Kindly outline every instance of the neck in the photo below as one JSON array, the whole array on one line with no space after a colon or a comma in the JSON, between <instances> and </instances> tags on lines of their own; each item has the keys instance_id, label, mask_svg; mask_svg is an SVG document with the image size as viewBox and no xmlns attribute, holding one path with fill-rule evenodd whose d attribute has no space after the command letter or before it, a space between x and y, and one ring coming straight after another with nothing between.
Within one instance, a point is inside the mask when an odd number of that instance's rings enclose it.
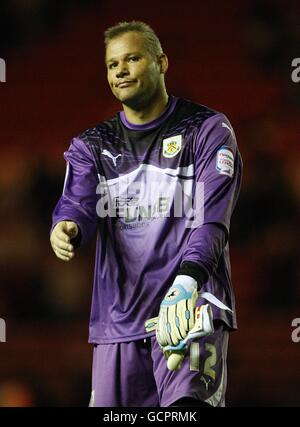
<instances>
[{"instance_id":1,"label":"neck","mask_svg":"<svg viewBox=\"0 0 300 427\"><path fill-rule=\"evenodd\" d=\"M166 110L168 102L168 95L166 91L165 91L158 95L154 97L148 105L139 109L134 109L130 107L123 104L124 112L128 121L133 124L145 124L154 120L157 118Z\"/></svg>"}]
</instances>

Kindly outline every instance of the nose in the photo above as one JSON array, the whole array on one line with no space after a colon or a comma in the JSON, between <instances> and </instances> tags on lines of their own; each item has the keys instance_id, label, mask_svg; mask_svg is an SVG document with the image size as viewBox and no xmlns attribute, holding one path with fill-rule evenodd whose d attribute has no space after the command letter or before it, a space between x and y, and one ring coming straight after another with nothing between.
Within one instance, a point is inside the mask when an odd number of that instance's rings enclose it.
<instances>
[{"instance_id":1,"label":"nose","mask_svg":"<svg viewBox=\"0 0 300 427\"><path fill-rule=\"evenodd\" d=\"M128 69L126 65L127 64L121 63L118 68L116 73L116 77L121 78L124 76L128 75L129 73Z\"/></svg>"}]
</instances>

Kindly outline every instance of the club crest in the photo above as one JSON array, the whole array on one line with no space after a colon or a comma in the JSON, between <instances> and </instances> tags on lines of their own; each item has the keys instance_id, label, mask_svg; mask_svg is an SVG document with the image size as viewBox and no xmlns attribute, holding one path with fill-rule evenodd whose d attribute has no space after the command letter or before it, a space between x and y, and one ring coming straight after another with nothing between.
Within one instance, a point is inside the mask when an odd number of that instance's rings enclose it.
<instances>
[{"instance_id":1,"label":"club crest","mask_svg":"<svg viewBox=\"0 0 300 427\"><path fill-rule=\"evenodd\" d=\"M171 137L170 137L163 140L163 156L166 158L171 158L177 155L180 150L181 150L182 144L182 135L176 135Z\"/></svg>"}]
</instances>

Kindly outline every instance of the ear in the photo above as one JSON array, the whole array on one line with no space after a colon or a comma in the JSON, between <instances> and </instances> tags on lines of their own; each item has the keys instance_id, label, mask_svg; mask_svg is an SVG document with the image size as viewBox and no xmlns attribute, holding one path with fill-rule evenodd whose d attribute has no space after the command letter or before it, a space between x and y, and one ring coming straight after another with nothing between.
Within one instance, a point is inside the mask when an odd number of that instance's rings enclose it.
<instances>
[{"instance_id":1,"label":"ear","mask_svg":"<svg viewBox=\"0 0 300 427\"><path fill-rule=\"evenodd\" d=\"M166 55L167 54L161 53L158 58L158 62L160 69L161 74L165 74L167 72L168 68L168 59Z\"/></svg>"}]
</instances>

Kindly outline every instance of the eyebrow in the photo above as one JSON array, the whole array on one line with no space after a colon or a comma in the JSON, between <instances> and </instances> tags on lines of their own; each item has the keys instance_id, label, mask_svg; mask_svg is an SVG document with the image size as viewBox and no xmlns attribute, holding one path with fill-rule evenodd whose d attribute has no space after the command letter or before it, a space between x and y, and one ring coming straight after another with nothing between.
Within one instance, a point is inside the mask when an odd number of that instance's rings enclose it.
<instances>
[{"instance_id":1,"label":"eyebrow","mask_svg":"<svg viewBox=\"0 0 300 427\"><path fill-rule=\"evenodd\" d=\"M133 51L134 52L130 52L123 55L124 59L125 58L131 55L137 55L142 56L142 53L141 52ZM106 64L117 61L119 59L117 58L113 57L111 58L107 60L106 59Z\"/></svg>"}]
</instances>

